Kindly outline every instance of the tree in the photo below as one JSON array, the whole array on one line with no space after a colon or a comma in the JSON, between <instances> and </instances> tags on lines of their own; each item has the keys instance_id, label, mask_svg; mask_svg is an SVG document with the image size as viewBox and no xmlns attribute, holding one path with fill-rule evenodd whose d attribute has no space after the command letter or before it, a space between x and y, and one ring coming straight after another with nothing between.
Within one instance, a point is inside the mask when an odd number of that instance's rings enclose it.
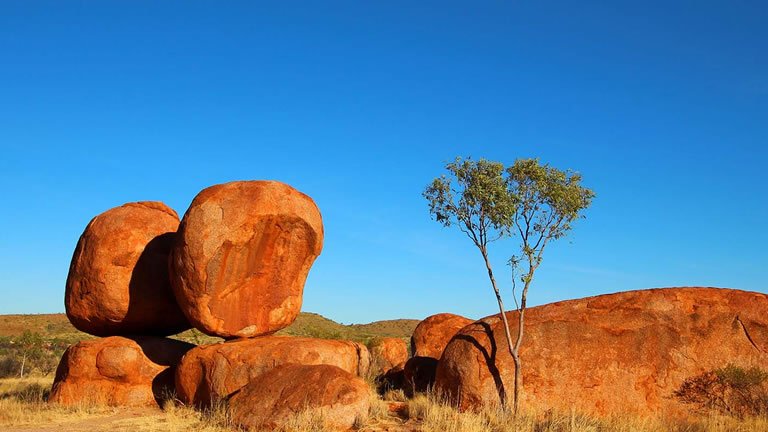
<instances>
[{"instance_id":1,"label":"tree","mask_svg":"<svg viewBox=\"0 0 768 432\"><path fill-rule=\"evenodd\" d=\"M25 330L23 334L18 338L17 342L21 350L22 358L20 369L19 377L24 378L25 367L28 360L33 361L39 358L43 355L43 351L42 347L43 341L42 337L37 333L30 332L29 330Z\"/></svg>"},{"instance_id":2,"label":"tree","mask_svg":"<svg viewBox=\"0 0 768 432\"><path fill-rule=\"evenodd\" d=\"M434 180L425 190L423 194L428 201L430 212L435 220L446 227L456 226L469 237L481 253L499 308L509 352L515 364L515 375L513 407L517 414L522 386L522 365L519 353L524 331L524 318L528 292L534 273L541 263L544 249L550 241L564 236L571 228L572 224L590 204L594 193L580 185L581 178L578 174L542 165L535 159L520 159L507 169L499 162L458 158L445 166L451 176L442 176ZM511 334L502 299L489 258L488 244L499 239L520 234L519 251L508 261L512 268L513 297L519 313L518 331L514 344ZM523 264L528 264L526 272L520 278L524 284L519 303L515 294L516 282L515 272Z\"/></svg>"},{"instance_id":3,"label":"tree","mask_svg":"<svg viewBox=\"0 0 768 432\"><path fill-rule=\"evenodd\" d=\"M539 163L538 159L519 159L510 167L506 169L509 195L513 197L516 204L513 220L515 234L519 234L518 253L511 257L513 297L518 311L518 329L515 344L510 349L515 367L514 390L514 413L518 412L520 394L523 388L522 375L522 364L519 352L524 333L524 321L528 292L535 273L541 264L546 246L552 241L564 237L571 230L573 222L583 217L583 212L591 203L595 195L593 191L581 185L582 176L569 170L562 171L548 165ZM515 293L516 283L515 272L522 264L523 270L520 280L523 284L519 304Z\"/></svg>"},{"instance_id":4,"label":"tree","mask_svg":"<svg viewBox=\"0 0 768 432\"><path fill-rule=\"evenodd\" d=\"M509 349L512 355L512 340L502 298L491 265L488 252L488 244L509 235L513 226L516 206L516 198L510 194L507 182L504 176L504 164L481 159L475 162L470 159L457 158L454 162L447 164L446 169L452 174L450 178L444 175L434 180L426 189L422 195L429 201L430 212L436 221L447 227L455 225L470 238L481 254L497 301Z\"/></svg>"}]
</instances>

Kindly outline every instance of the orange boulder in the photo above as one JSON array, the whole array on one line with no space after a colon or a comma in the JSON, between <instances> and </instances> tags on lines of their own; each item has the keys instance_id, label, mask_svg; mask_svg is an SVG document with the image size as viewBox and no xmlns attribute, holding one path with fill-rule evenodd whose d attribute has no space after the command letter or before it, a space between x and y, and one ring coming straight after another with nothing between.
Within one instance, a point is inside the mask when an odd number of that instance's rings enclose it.
<instances>
[{"instance_id":1,"label":"orange boulder","mask_svg":"<svg viewBox=\"0 0 768 432\"><path fill-rule=\"evenodd\" d=\"M411 344L414 357L430 357L439 360L447 344L456 333L464 327L474 322L467 318L458 315L447 313L441 313L428 317L420 322L414 330L411 340Z\"/></svg>"},{"instance_id":2,"label":"orange boulder","mask_svg":"<svg viewBox=\"0 0 768 432\"><path fill-rule=\"evenodd\" d=\"M90 404L112 406L157 406L160 399L173 392L173 369L183 356L193 345L177 340L153 337L126 338L116 336L100 339L86 340L71 346L66 350L57 369L49 401L65 405Z\"/></svg>"},{"instance_id":3,"label":"orange boulder","mask_svg":"<svg viewBox=\"0 0 768 432\"><path fill-rule=\"evenodd\" d=\"M389 337L379 339L372 345L369 348L371 359L371 371L374 376L380 376L386 373L396 366L404 362L408 359L408 348L405 340L398 338Z\"/></svg>"},{"instance_id":4,"label":"orange boulder","mask_svg":"<svg viewBox=\"0 0 768 432\"><path fill-rule=\"evenodd\" d=\"M168 271L168 257L179 222L177 214L161 202L138 202L126 204L109 210L92 219L81 236L74 252L66 284L65 301L67 316L74 326L80 330L98 336L139 334L156 335L168 335L177 333L190 327L186 318L180 310L170 286Z\"/></svg>"},{"instance_id":5,"label":"orange boulder","mask_svg":"<svg viewBox=\"0 0 768 432\"><path fill-rule=\"evenodd\" d=\"M687 408L674 398L674 393L686 379L729 364L768 367L768 294L713 288L669 288L626 292L555 303L529 309L526 313L525 334L521 351L523 381L522 406L531 410L575 411L596 416L623 413L639 415L659 414L686 415ZM497 404L504 397L510 401L513 393L514 367L499 316L490 316L464 328L448 344L437 367L436 389L460 405L460 409L472 409L484 404ZM512 334L516 334L517 312L507 312Z\"/></svg>"},{"instance_id":6,"label":"orange boulder","mask_svg":"<svg viewBox=\"0 0 768 432\"><path fill-rule=\"evenodd\" d=\"M171 264L171 276L173 288L181 308L194 326L207 334L226 338L249 337L270 334L291 324L300 312L304 284L311 266L321 251L323 242L323 227L320 212L310 197L285 184L273 181L240 181L213 186L205 189L196 196L183 218L172 253Z\"/></svg>"},{"instance_id":7,"label":"orange boulder","mask_svg":"<svg viewBox=\"0 0 768 432\"><path fill-rule=\"evenodd\" d=\"M370 358L366 347L356 342L282 336L270 336L258 338L233 340L223 343L199 346L188 352L182 360L176 372L176 389L179 399L186 403L204 407L232 395L260 375L282 364L318 365L323 364L335 366L351 374L361 376L367 374Z\"/></svg>"},{"instance_id":8,"label":"orange boulder","mask_svg":"<svg viewBox=\"0 0 768 432\"><path fill-rule=\"evenodd\" d=\"M229 400L229 409L233 422L245 428L255 428L261 430L273 430L284 426L294 416L304 414L323 420L323 430L334 429L349 430L360 420L367 418L370 402L371 391L364 380L337 367L329 365L309 365L286 364L273 369L257 377Z\"/></svg>"}]
</instances>

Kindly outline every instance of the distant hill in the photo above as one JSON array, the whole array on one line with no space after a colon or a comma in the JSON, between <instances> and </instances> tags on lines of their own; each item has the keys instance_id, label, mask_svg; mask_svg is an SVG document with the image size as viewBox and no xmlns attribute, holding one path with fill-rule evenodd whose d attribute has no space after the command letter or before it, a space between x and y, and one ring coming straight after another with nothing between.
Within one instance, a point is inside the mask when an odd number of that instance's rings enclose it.
<instances>
[{"instance_id":1,"label":"distant hill","mask_svg":"<svg viewBox=\"0 0 768 432\"><path fill-rule=\"evenodd\" d=\"M420 320L404 319L380 321L364 324L357 324L347 325L341 324L315 313L303 312L292 325L278 332L278 334L334 339L345 339L354 340L366 343L373 339L381 337L390 337L409 338ZM42 335L45 339L59 339L69 341L75 341L93 337L75 329L68 321L65 314L0 315L0 337L8 337L19 336L26 330ZM175 337L198 344L212 342L220 339L205 335L196 330L188 330Z\"/></svg>"}]
</instances>

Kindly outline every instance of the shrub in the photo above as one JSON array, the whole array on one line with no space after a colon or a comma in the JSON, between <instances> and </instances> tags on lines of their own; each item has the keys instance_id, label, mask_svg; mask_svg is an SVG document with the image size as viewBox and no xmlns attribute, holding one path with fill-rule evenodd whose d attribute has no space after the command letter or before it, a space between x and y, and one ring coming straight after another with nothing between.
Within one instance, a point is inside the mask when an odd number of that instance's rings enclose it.
<instances>
[{"instance_id":1,"label":"shrub","mask_svg":"<svg viewBox=\"0 0 768 432\"><path fill-rule=\"evenodd\" d=\"M699 411L713 411L741 418L768 414L768 372L757 367L745 368L730 364L722 368L712 370L685 380L681 386L674 394L681 401L695 406Z\"/></svg>"}]
</instances>

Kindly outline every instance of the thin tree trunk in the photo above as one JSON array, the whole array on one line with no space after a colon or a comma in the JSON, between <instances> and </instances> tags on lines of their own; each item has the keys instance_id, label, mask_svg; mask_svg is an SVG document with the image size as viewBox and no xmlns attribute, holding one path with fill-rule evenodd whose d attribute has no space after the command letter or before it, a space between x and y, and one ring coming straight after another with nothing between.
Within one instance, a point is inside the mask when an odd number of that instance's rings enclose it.
<instances>
[{"instance_id":1,"label":"thin tree trunk","mask_svg":"<svg viewBox=\"0 0 768 432\"><path fill-rule=\"evenodd\" d=\"M22 360L20 371L20 378L23 378L24 373L24 369L26 360L26 354L24 354Z\"/></svg>"},{"instance_id":2,"label":"thin tree trunk","mask_svg":"<svg viewBox=\"0 0 768 432\"><path fill-rule=\"evenodd\" d=\"M508 350L511 355L512 355L516 365L516 371L519 369L517 365L519 361L513 351L512 338L509 327L509 324L504 309L503 301L494 276L490 262L488 259L487 252L481 248L482 253L497 301L499 308L500 314L504 327ZM515 414L517 410L517 374L516 372L515 382L514 396ZM506 404L506 399L504 394L500 394L502 404Z\"/></svg>"},{"instance_id":3,"label":"thin tree trunk","mask_svg":"<svg viewBox=\"0 0 768 432\"><path fill-rule=\"evenodd\" d=\"M491 265L488 259L486 251L481 250L487 269L489 277L491 281L494 292L495 293L500 312L500 316L502 320L504 325L505 333L508 345L508 349L511 355L513 352L513 348L512 339L507 318L504 312L504 307L502 299L494 277Z\"/></svg>"},{"instance_id":4,"label":"thin tree trunk","mask_svg":"<svg viewBox=\"0 0 768 432\"><path fill-rule=\"evenodd\" d=\"M519 351L522 341L524 333L524 319L527 303L527 295L536 267L529 267L529 271L525 279L525 284L521 296L520 310L518 316L518 328L517 337L512 354L515 366L513 405L513 412L516 418L519 408L519 396L522 391L523 386L522 367L522 363L519 355Z\"/></svg>"}]
</instances>

